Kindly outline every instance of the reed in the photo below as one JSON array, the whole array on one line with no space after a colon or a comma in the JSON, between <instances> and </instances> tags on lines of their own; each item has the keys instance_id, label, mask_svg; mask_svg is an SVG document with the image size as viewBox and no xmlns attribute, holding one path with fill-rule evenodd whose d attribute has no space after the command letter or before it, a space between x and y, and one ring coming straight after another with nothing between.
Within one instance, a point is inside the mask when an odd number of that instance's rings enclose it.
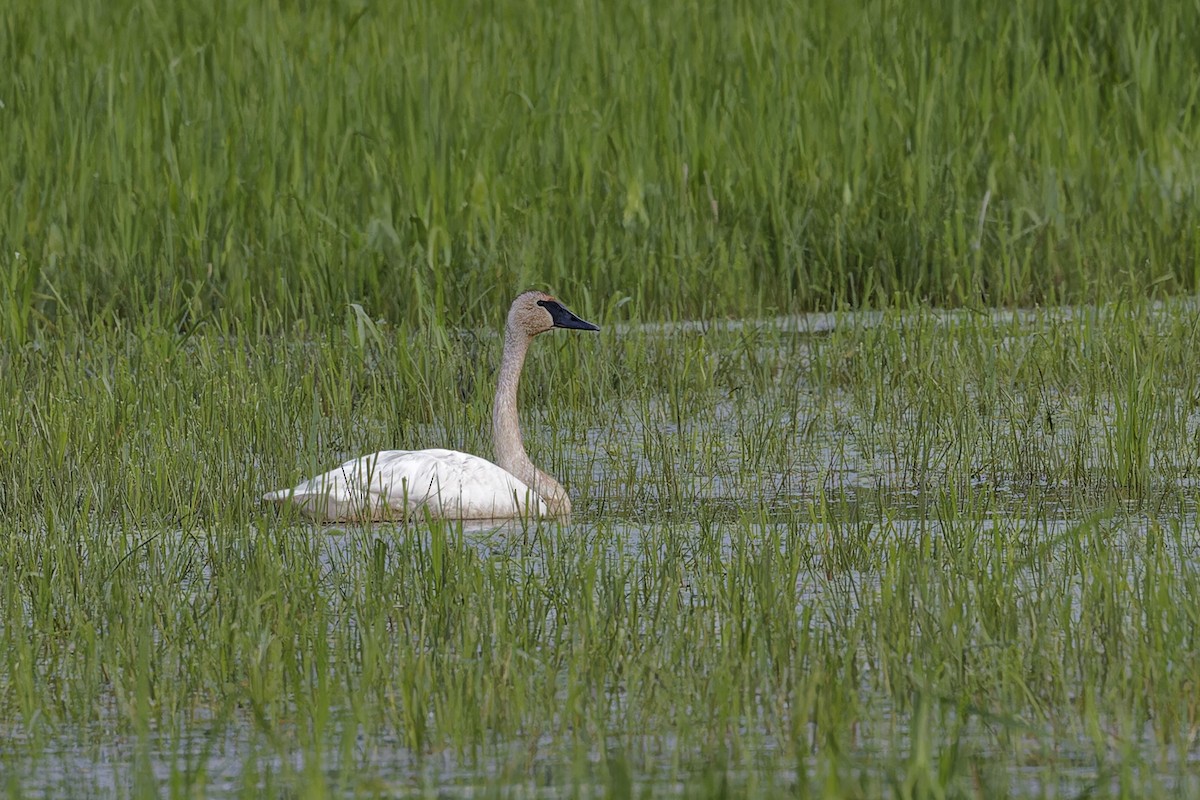
<instances>
[{"instance_id":1,"label":"reed","mask_svg":"<svg viewBox=\"0 0 1200 800\"><path fill-rule=\"evenodd\" d=\"M8 721L0 762L12 793L85 794L116 786L121 793L324 795L428 793L494 784L503 796L535 794L543 784L580 795L623 792L848 796L1049 795L1088 790L1103 796L1167 796L1192 790L1197 569L1192 488L1200 463L1189 403L1200 378L1193 306L1135 304L1013 316L909 310L840 318L828 333L804 333L787 321L666 333L606 320L597 339L552 342L531 356L522 400L530 447L573 491L577 515L569 525L526 525L487 532L440 524L315 528L256 503L260 490L377 446L449 445L486 453L492 375L500 342L490 335L442 336L364 319L352 309L332 334L274 341L208 325L186 336L155 327L92 332L3 349L0 390L17 401L0 408L0 511L6 530L0 550L0 717ZM1154 391L1137 388L1136 376L1153 375Z\"/></svg>"},{"instance_id":2,"label":"reed","mask_svg":"<svg viewBox=\"0 0 1200 800\"><path fill-rule=\"evenodd\" d=\"M0 187L0 432L0 787L15 796L627 795L896 797L1196 795L1197 655L1198 308L1197 201L1197 27L1189 4L863 2L782 6L748 2L586 3L192 4L129 0L92 4L11 0L0 22ZM318 528L259 504L260 493L380 447L447 447L486 454L501 316L516 288L551 287L602 334L538 345L523 376L522 412L530 453L571 490L573 520L480 531L438 523ZM808 309L831 309L829 318L780 316Z\"/></svg>"},{"instance_id":3,"label":"reed","mask_svg":"<svg viewBox=\"0 0 1200 800\"><path fill-rule=\"evenodd\" d=\"M1200 265L1193 214L1200 180L1194 59L1200 40L1191 4L1171 1L1146 9L1115 1L1042 3L826 2L799 7L746 2L550 3L510 0L487 6L406 0L376 6L342 1L317 8L221 2L190 10L152 0L119 0L94 6L14 0L0 29L0 97L8 144L0 158L0 181L12 194L0 213L0 326L11 342L71 320L135 319L185 329L218 315L257 331L336 326L350 302L395 322L493 324L516 286L550 286L593 307L628 296L651 318L701 318L889 303L897 296L944 305L1001 305L1098 301L1126 291L1156 295L1196 291Z\"/></svg>"}]
</instances>

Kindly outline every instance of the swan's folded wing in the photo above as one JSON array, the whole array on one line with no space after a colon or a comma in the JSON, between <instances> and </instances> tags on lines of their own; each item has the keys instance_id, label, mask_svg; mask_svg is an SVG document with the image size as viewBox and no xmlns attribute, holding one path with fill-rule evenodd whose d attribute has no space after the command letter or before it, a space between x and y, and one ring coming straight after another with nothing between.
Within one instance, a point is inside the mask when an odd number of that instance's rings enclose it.
<instances>
[{"instance_id":1,"label":"swan's folded wing","mask_svg":"<svg viewBox=\"0 0 1200 800\"><path fill-rule=\"evenodd\" d=\"M455 451L435 449L418 451L384 451L348 461L330 471L303 482L294 488L268 493L263 499L276 502L290 501L309 517L327 521L398 519L426 513L435 518L492 519L545 515L545 505L525 484L495 464L479 457Z\"/></svg>"}]
</instances>

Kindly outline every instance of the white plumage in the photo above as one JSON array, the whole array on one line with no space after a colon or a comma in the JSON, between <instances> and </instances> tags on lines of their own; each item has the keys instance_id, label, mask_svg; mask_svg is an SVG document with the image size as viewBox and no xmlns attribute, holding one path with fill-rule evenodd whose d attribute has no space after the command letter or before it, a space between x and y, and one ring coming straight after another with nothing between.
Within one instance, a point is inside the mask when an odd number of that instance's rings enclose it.
<instances>
[{"instance_id":1,"label":"white plumage","mask_svg":"<svg viewBox=\"0 0 1200 800\"><path fill-rule=\"evenodd\" d=\"M264 501L293 503L306 515L322 521L364 521L428 516L445 519L482 520L537 516L567 516L571 510L570 498L560 484L533 464L524 448L516 406L518 384L527 349L534 336L557 327L582 330L598 330L597 326L581 320L551 296L537 292L525 292L513 302L506 322L504 348L493 410L493 441L498 464L470 454L443 449L382 451L349 461L292 488L265 493Z\"/></svg>"},{"instance_id":2,"label":"white plumage","mask_svg":"<svg viewBox=\"0 0 1200 800\"><path fill-rule=\"evenodd\" d=\"M389 450L350 460L328 472L305 481L294 488L267 493L263 499L270 501L291 501L307 516L328 521L344 521L382 519L402 519L427 514L433 518L475 520L535 516L546 516L545 502L520 480L492 462L471 454L443 449L415 451Z\"/></svg>"}]
</instances>

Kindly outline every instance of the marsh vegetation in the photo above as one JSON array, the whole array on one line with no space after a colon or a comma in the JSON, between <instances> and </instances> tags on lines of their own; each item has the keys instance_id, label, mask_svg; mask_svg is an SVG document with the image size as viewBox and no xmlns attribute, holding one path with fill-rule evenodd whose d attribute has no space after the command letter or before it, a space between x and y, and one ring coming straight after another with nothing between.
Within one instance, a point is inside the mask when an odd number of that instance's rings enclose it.
<instances>
[{"instance_id":1,"label":"marsh vegetation","mask_svg":"<svg viewBox=\"0 0 1200 800\"><path fill-rule=\"evenodd\" d=\"M786 9L757 4L398 3L395 7L220 3L179 9L148 0L87 4L15 2L0 23L0 118L10 144L0 155L0 335L0 786L13 796L623 796L637 794L869 797L1180 796L1200 793L1200 605L1195 493L1200 472L1200 310L1191 298L1198 272L1195 8L1094 3L825 3ZM572 520L488 528L436 523L318 526L258 504L262 492L380 447L442 447L487 454L500 321L514 290L545 286L602 329L596 338L552 339L529 356L520 397L528 450L572 492Z\"/></svg>"}]
</instances>

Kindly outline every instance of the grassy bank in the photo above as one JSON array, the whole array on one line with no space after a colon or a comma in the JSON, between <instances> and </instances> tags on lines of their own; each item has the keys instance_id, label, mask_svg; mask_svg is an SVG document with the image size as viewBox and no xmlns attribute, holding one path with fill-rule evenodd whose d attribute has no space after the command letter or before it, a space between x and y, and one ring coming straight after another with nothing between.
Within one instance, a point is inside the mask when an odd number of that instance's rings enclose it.
<instances>
[{"instance_id":1,"label":"grassy bank","mask_svg":"<svg viewBox=\"0 0 1200 800\"><path fill-rule=\"evenodd\" d=\"M146 319L172 328L217 314L257 327L336 324L349 301L394 321L494 321L515 287L544 284L591 304L632 296L648 318L708 316L890 302L896 293L941 304L1023 304L1098 299L1122 292L1194 291L1197 283L1198 79L1193 63L1200 41L1192 4L1166 1L1149 10L1118 2L918 3L626 3L331 3L313 7L222 2L191 8L151 0L85 4L15 0L0 24L0 113L8 143L0 157L0 181L11 197L0 212L0 334L19 340L65 317Z\"/></svg>"},{"instance_id":2,"label":"grassy bank","mask_svg":"<svg viewBox=\"0 0 1200 800\"><path fill-rule=\"evenodd\" d=\"M1159 795L1193 791L1198 570L1192 489L1200 469L1195 400L1200 382L1194 309L1137 304L1025 319L890 313L815 336L772 326L665 335L609 326L595 339L548 338L535 349L522 396L531 452L570 486L578 513L572 523L481 533L427 525L314 530L257 505L258 492L382 445L447 445L485 453L495 339L414 337L398 327L362 328L353 316L331 336L274 344L226 335L126 331L4 351L0 391L19 400L0 409L0 511L7 533L0 542L0 717L8 728L0 762L13 790L85 791L108 780L130 791L396 794L441 784L492 785L498 795L534 795L541 785L583 794L639 788L717 795L724 791L837 796Z\"/></svg>"}]
</instances>

